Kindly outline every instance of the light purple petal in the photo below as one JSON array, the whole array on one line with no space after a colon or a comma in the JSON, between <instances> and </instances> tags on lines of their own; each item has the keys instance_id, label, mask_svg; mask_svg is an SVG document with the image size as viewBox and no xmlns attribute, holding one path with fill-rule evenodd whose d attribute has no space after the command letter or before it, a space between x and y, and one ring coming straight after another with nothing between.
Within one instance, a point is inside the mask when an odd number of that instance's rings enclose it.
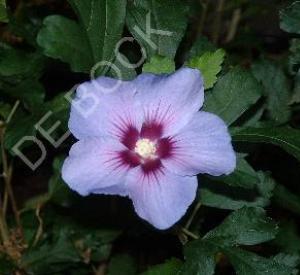
<instances>
[{"instance_id":1,"label":"light purple petal","mask_svg":"<svg viewBox=\"0 0 300 275\"><path fill-rule=\"evenodd\" d=\"M176 223L185 213L195 198L197 187L197 177L184 177L173 174L167 171L163 173L145 175L141 168L138 167L129 172L126 183L130 197L133 201L134 206L137 213L140 217L146 220L158 229L167 229Z\"/></svg>"},{"instance_id":2,"label":"light purple petal","mask_svg":"<svg viewBox=\"0 0 300 275\"><path fill-rule=\"evenodd\" d=\"M191 118L202 106L204 98L204 93L203 80L198 70L187 68L183 68L170 75L164 75L142 74L133 81L137 88L136 100L142 105L145 119L149 121L163 122L164 127L164 135L166 136L174 134L185 125L186 125Z\"/></svg>"},{"instance_id":3,"label":"light purple petal","mask_svg":"<svg viewBox=\"0 0 300 275\"><path fill-rule=\"evenodd\" d=\"M76 138L81 139L89 137L95 137L106 136L119 137L123 128L130 125L140 129L142 116L140 109L135 106L134 95L136 91L130 82L121 81L106 77L99 77L101 78L84 83L77 88L76 96L72 103L71 112L69 123L69 128Z\"/></svg>"},{"instance_id":4,"label":"light purple petal","mask_svg":"<svg viewBox=\"0 0 300 275\"><path fill-rule=\"evenodd\" d=\"M94 194L111 195L117 195L125 197L128 196L128 191L125 185L125 179L124 182L120 182L116 185L104 188L94 190L93 193Z\"/></svg>"},{"instance_id":5,"label":"light purple petal","mask_svg":"<svg viewBox=\"0 0 300 275\"><path fill-rule=\"evenodd\" d=\"M93 138L85 140L81 140L74 144L70 151L69 156L65 161L62 170L62 176L64 180L69 186L73 190L84 196L93 193L99 193L99 190L103 188L110 188L113 186L124 185L124 178L127 172L127 167L121 166L117 153L125 149L119 142L108 139ZM111 190L113 189L106 189L107 192ZM122 190L121 186L118 190ZM125 193L120 191L121 194Z\"/></svg>"},{"instance_id":6,"label":"light purple petal","mask_svg":"<svg viewBox=\"0 0 300 275\"><path fill-rule=\"evenodd\" d=\"M226 125L220 118L213 114L205 112L197 112L189 124L178 133L173 140L175 141L175 148L172 156L162 161L164 166L172 172L182 175L194 175L200 173L206 173L214 176L218 176L223 174L227 175L234 171L236 164L236 156L231 144L231 138Z\"/></svg>"}]
</instances>

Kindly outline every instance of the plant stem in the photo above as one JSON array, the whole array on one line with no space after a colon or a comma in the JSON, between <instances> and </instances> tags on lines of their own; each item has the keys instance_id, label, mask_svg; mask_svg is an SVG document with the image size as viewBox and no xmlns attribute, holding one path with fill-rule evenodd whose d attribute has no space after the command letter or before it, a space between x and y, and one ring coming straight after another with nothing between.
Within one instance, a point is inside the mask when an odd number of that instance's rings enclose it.
<instances>
[{"instance_id":1,"label":"plant stem","mask_svg":"<svg viewBox=\"0 0 300 275\"><path fill-rule=\"evenodd\" d=\"M22 228L21 221L17 205L16 201L12 187L11 183L12 169L13 169L11 164L7 169L6 172L4 169L4 177L6 189L10 200L15 219L17 226L20 229L21 235L23 231Z\"/></svg>"},{"instance_id":2,"label":"plant stem","mask_svg":"<svg viewBox=\"0 0 300 275\"><path fill-rule=\"evenodd\" d=\"M198 29L198 34L202 34L203 30L207 15L208 9L208 8L209 3L205 0L206 1L202 1L200 0L201 6L202 6L202 10L201 17Z\"/></svg>"},{"instance_id":3,"label":"plant stem","mask_svg":"<svg viewBox=\"0 0 300 275\"><path fill-rule=\"evenodd\" d=\"M198 202L195 207L192 213L192 214L187 222L185 226L185 230L186 229L188 230L196 215L201 206L201 202Z\"/></svg>"},{"instance_id":4,"label":"plant stem","mask_svg":"<svg viewBox=\"0 0 300 275\"><path fill-rule=\"evenodd\" d=\"M186 235L194 239L199 239L199 236L191 232L185 228L182 228L182 232Z\"/></svg>"},{"instance_id":5,"label":"plant stem","mask_svg":"<svg viewBox=\"0 0 300 275\"><path fill-rule=\"evenodd\" d=\"M9 124L18 107L20 103L20 102L21 101L17 100L14 105L11 111L6 120L6 124Z\"/></svg>"},{"instance_id":6,"label":"plant stem","mask_svg":"<svg viewBox=\"0 0 300 275\"><path fill-rule=\"evenodd\" d=\"M225 2L225 0L218 0L218 2L216 12L216 16L213 25L212 41L216 44L217 44L219 40L221 24L222 20L222 16Z\"/></svg>"},{"instance_id":7,"label":"plant stem","mask_svg":"<svg viewBox=\"0 0 300 275\"><path fill-rule=\"evenodd\" d=\"M7 156L4 147L4 139L5 129L2 129L1 134L1 152L3 168L3 177L4 179L6 192L7 192L9 197L17 226L20 230L22 233L22 228L19 214L16 201L14 195L13 190L11 184L12 169L12 165L8 165Z\"/></svg>"},{"instance_id":8,"label":"plant stem","mask_svg":"<svg viewBox=\"0 0 300 275\"><path fill-rule=\"evenodd\" d=\"M9 240L9 236L6 222L3 216L3 214L1 210L0 212L0 231L1 237L3 241L3 244L7 243Z\"/></svg>"},{"instance_id":9,"label":"plant stem","mask_svg":"<svg viewBox=\"0 0 300 275\"><path fill-rule=\"evenodd\" d=\"M36 235L35 234L35 238L33 242L33 247L36 246L41 237L43 233L43 221L40 215L41 207L42 209L42 204L39 204L36 209L36 212L35 213L38 220L39 224Z\"/></svg>"},{"instance_id":10,"label":"plant stem","mask_svg":"<svg viewBox=\"0 0 300 275\"><path fill-rule=\"evenodd\" d=\"M6 215L8 202L8 194L7 190L5 190L3 198L3 208L2 206L3 212L2 210L3 214L4 219L6 219Z\"/></svg>"},{"instance_id":11,"label":"plant stem","mask_svg":"<svg viewBox=\"0 0 300 275\"><path fill-rule=\"evenodd\" d=\"M234 10L231 22L227 36L225 40L225 43L227 43L231 42L234 38L237 32L238 26L241 19L241 9L239 8Z\"/></svg>"},{"instance_id":12,"label":"plant stem","mask_svg":"<svg viewBox=\"0 0 300 275\"><path fill-rule=\"evenodd\" d=\"M4 145L5 129L6 131L5 125L0 131L1 152L3 171L3 176L5 184L5 188L11 203L12 208L17 226L22 234L23 232L20 217L17 206L11 183L13 167L12 164L8 165L8 160L5 149ZM6 121L7 125L11 120L17 109L20 103L19 99L14 105ZM3 217L3 211L1 214L2 214Z\"/></svg>"}]
</instances>

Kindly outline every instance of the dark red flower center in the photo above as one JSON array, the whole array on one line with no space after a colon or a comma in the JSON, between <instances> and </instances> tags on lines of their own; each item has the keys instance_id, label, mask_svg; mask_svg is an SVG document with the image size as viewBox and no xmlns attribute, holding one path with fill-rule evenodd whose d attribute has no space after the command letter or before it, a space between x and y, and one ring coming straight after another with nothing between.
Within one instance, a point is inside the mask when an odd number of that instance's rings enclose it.
<instances>
[{"instance_id":1,"label":"dark red flower center","mask_svg":"<svg viewBox=\"0 0 300 275\"><path fill-rule=\"evenodd\" d=\"M122 163L128 167L132 168L136 167L140 165L145 173L145 174L154 173L159 170L163 168L161 160L172 156L172 152L174 148L174 143L171 138L163 138L163 127L161 124L153 122L145 122L142 127L140 132L134 127L130 126L124 131L122 136L121 141L128 149L121 152L120 157Z\"/></svg>"}]
</instances>

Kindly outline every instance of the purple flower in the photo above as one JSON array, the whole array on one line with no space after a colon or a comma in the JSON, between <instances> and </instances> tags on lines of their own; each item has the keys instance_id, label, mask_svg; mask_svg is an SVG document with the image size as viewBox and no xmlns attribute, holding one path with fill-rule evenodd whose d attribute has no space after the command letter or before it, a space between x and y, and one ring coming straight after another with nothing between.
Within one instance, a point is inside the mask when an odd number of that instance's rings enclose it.
<instances>
[{"instance_id":1,"label":"purple flower","mask_svg":"<svg viewBox=\"0 0 300 275\"><path fill-rule=\"evenodd\" d=\"M198 70L183 68L173 74L167 75L142 74L132 81L120 81L104 77L84 83L78 87L76 97L72 104L71 115L69 125L71 131L79 141L71 148L69 156L65 161L62 171L63 178L68 185L83 196L91 194L103 194L127 196L132 199L137 214L157 228L162 229L169 228L181 218L195 198L197 186L197 173L205 173L215 176L232 173L236 165L236 157L231 144L231 138L224 122L214 114L198 111L202 105L204 100L203 80Z\"/></svg>"}]
</instances>

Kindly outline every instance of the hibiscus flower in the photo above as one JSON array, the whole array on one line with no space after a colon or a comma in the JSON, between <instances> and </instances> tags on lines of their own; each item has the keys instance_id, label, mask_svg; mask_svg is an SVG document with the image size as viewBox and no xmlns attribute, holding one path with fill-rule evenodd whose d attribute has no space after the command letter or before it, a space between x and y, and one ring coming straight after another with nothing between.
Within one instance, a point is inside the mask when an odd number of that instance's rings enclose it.
<instances>
[{"instance_id":1,"label":"hibiscus flower","mask_svg":"<svg viewBox=\"0 0 300 275\"><path fill-rule=\"evenodd\" d=\"M142 74L132 81L122 81L104 77L84 83L78 87L75 98L72 104L69 126L70 130L79 141L70 150L69 157L65 160L62 171L63 178L70 188L82 195L97 194L128 196L133 202L134 207L138 215L159 229L167 229L176 223L185 213L195 198L198 184L197 174L206 173L215 176L230 174L236 167L236 157L231 144L231 139L226 124L216 115L198 110L203 106L204 96L203 78L198 70L187 68L182 68L172 74L166 75Z\"/></svg>"}]
</instances>

